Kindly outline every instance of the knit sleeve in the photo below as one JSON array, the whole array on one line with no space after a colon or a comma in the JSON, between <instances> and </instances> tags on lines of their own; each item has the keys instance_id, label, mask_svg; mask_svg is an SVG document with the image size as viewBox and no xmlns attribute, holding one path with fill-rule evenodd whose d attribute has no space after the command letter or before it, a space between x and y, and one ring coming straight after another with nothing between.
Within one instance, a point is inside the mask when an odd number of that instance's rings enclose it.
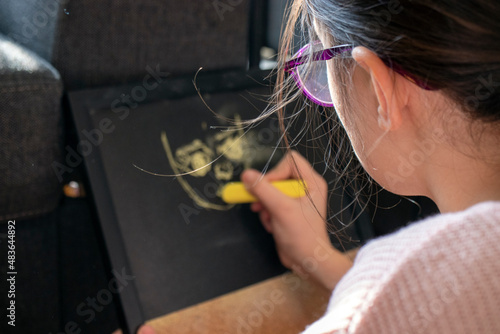
<instances>
[{"instance_id":1,"label":"knit sleeve","mask_svg":"<svg viewBox=\"0 0 500 334\"><path fill-rule=\"evenodd\" d=\"M351 333L355 334L376 333L393 334L428 333L500 333L500 203L482 203L462 212L437 216L415 224L394 234L374 241L362 248L353 267L339 283L334 291L326 315L305 330L305 334L324 333Z\"/></svg>"}]
</instances>

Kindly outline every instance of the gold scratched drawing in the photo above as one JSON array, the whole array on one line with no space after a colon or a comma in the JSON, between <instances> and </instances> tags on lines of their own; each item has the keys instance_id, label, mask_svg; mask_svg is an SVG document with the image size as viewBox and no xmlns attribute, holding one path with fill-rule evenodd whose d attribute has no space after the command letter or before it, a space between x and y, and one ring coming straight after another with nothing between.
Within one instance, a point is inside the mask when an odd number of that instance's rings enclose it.
<instances>
[{"instance_id":1,"label":"gold scratched drawing","mask_svg":"<svg viewBox=\"0 0 500 334\"><path fill-rule=\"evenodd\" d=\"M205 144L199 139L195 139L189 144L177 149L175 153L178 168L183 172L190 172L192 176L197 177L202 177L206 175L210 170L210 162L213 161L214 155L212 150ZM192 165L192 169L188 168Z\"/></svg>"},{"instance_id":2,"label":"gold scratched drawing","mask_svg":"<svg viewBox=\"0 0 500 334\"><path fill-rule=\"evenodd\" d=\"M184 178L181 174L181 170L175 160L170 147L166 133L163 131L161 134L161 140L168 159L171 167L174 173L178 174L177 179L184 190L188 195L197 205L206 209L212 209L221 211L225 211L231 209L234 205L220 205L212 203L204 199L195 192L195 191Z\"/></svg>"},{"instance_id":3,"label":"gold scratched drawing","mask_svg":"<svg viewBox=\"0 0 500 334\"><path fill-rule=\"evenodd\" d=\"M226 182L234 178L235 164L247 168L250 164L249 158L245 158L244 150L248 145L244 137L244 131L238 126L239 130L233 131L225 131L207 138L206 143L199 139L195 139L189 143L180 147L173 153L165 131L161 132L161 141L170 165L180 184L189 197L199 206L203 208L224 211L230 210L234 205L212 203L197 194L195 190L184 177L187 172L190 177L204 177L213 169L215 179L219 181L219 188ZM237 125L241 120L239 115L235 115L234 119ZM215 152L209 146L215 147Z\"/></svg>"}]
</instances>

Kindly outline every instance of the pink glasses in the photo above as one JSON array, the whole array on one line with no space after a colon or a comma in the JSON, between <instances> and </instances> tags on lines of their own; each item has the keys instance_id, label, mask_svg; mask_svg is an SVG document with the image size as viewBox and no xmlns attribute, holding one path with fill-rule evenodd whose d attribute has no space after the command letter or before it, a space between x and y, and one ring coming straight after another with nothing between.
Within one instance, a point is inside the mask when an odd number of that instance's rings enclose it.
<instances>
[{"instance_id":1,"label":"pink glasses","mask_svg":"<svg viewBox=\"0 0 500 334\"><path fill-rule=\"evenodd\" d=\"M322 48L322 44L318 42L306 45L299 50L290 61L286 62L284 69L286 73L291 73L298 86L307 97L313 102L322 106L330 107L334 106L332 98L330 93L328 81L328 72L326 60L329 60L344 53L352 51L354 45L341 45L322 50L309 52L309 54L305 54L309 49L312 44L315 49ZM400 74L420 87L427 90L433 90L426 83L413 77L405 71L397 64L383 61L396 72ZM312 62L317 62L312 66Z\"/></svg>"}]
</instances>

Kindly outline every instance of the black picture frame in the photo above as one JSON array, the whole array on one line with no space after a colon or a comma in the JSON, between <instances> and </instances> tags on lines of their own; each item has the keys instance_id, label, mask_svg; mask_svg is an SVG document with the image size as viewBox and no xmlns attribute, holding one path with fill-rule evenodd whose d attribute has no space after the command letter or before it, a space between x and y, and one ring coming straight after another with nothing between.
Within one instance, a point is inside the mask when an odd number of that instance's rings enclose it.
<instances>
[{"instance_id":1,"label":"black picture frame","mask_svg":"<svg viewBox=\"0 0 500 334\"><path fill-rule=\"evenodd\" d=\"M134 261L130 256L130 247L127 243L127 232L122 226L116 209L119 205L114 198L110 177L106 170L106 162L107 156L102 153L108 139L106 132L112 127L120 125L119 121L108 123L96 123L97 115L102 112L118 117L111 109L128 105L123 100L124 94L129 96L128 104L134 103L134 112L138 113L145 108L171 101L178 103L184 99L197 99L201 102L206 96L221 94L233 96L243 102L249 98L240 96L251 90L256 90L260 93L269 90L271 84L268 79L269 72L258 70L243 71L235 70L231 71L200 73L196 78L196 88L193 82L194 76L190 75L182 77L160 79L152 90L144 90L144 82L116 87L108 87L78 91L68 93L71 111L80 140L76 148L72 150L74 157L80 157L84 160L102 232L112 269L115 273L125 273L136 277L141 274L134 271ZM119 293L124 322L122 326L125 333L133 333L144 322L160 314L145 312L143 298L141 301L141 287L134 281L130 281ZM279 263L276 254L271 251L269 265L261 275L257 275L248 281L237 284L223 292L228 292L279 274L286 270ZM93 130L100 130L103 135L102 142L96 135L94 143L89 137ZM205 106L199 103L200 110L205 108L207 119L216 117ZM221 288L214 295L182 305L187 306L221 294ZM265 249L268 254L272 243L272 239L267 237ZM264 97L257 94L251 98L262 101ZM165 308L165 313L173 312L176 308ZM147 96L143 99L139 92L147 91ZM141 97L134 99L132 95L135 89L136 97ZM91 143L89 149L84 143ZM143 173L137 168L136 173ZM258 231L259 235L263 236L262 231ZM66 161L69 167L71 161Z\"/></svg>"}]
</instances>

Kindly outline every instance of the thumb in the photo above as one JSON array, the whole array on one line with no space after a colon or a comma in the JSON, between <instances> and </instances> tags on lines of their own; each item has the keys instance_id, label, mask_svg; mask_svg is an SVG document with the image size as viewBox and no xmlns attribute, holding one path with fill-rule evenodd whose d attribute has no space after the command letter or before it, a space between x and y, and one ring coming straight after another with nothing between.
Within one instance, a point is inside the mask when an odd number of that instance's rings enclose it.
<instances>
[{"instance_id":1,"label":"thumb","mask_svg":"<svg viewBox=\"0 0 500 334\"><path fill-rule=\"evenodd\" d=\"M283 206L284 201L290 201L290 198L283 194L268 181L264 178L261 173L256 170L250 169L243 172L241 176L241 179L247 190L261 201L264 205L269 211L274 211L275 208L278 208Z\"/></svg>"}]
</instances>

